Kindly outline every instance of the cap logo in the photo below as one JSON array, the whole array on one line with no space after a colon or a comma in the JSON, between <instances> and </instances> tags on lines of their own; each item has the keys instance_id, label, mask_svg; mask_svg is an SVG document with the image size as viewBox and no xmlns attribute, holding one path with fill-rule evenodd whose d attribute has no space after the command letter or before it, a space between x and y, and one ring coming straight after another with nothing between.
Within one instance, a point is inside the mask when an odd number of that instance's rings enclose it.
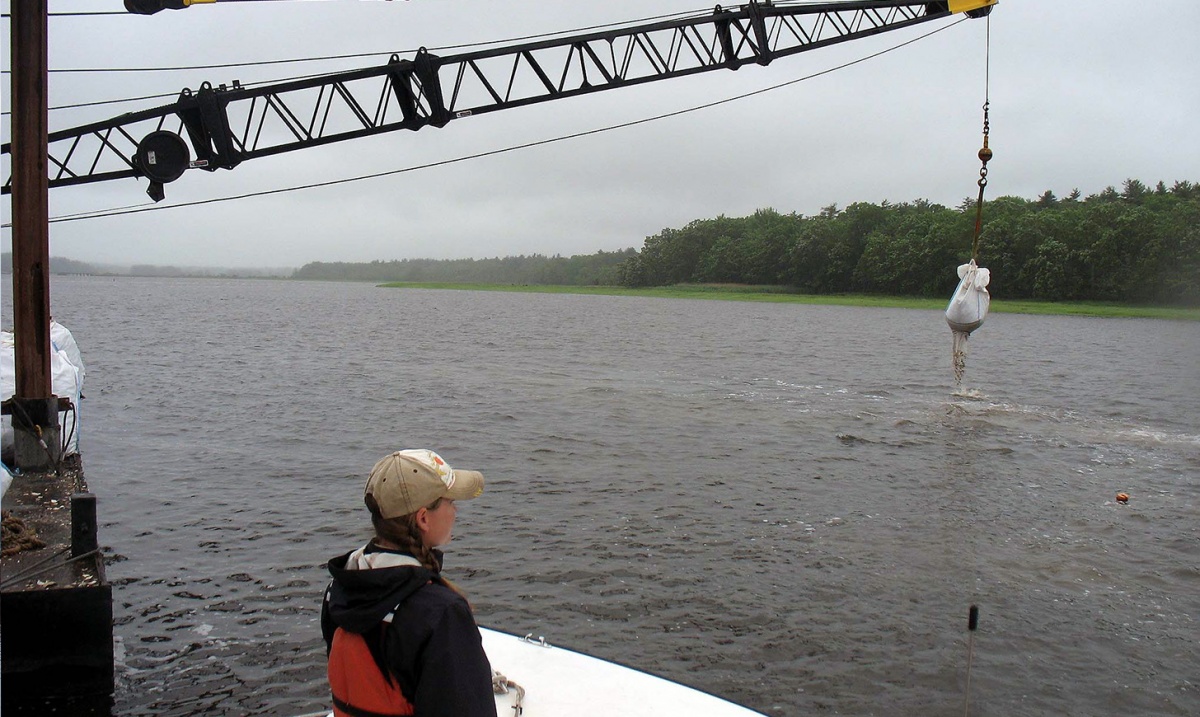
<instances>
[{"instance_id":1,"label":"cap logo","mask_svg":"<svg viewBox=\"0 0 1200 717\"><path fill-rule=\"evenodd\" d=\"M436 453L432 451L425 451L427 457L432 464L431 466L439 476L448 489L452 488L455 482L455 477L453 469Z\"/></svg>"}]
</instances>

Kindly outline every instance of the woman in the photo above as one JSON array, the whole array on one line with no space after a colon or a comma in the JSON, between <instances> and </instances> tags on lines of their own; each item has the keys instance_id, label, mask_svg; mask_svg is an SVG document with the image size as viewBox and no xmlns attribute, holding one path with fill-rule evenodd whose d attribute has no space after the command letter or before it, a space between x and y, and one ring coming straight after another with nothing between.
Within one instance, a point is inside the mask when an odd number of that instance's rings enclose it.
<instances>
[{"instance_id":1,"label":"woman","mask_svg":"<svg viewBox=\"0 0 1200 717\"><path fill-rule=\"evenodd\" d=\"M453 469L436 453L429 450L404 450L387 455L372 468L363 499L371 514L376 536L364 546L327 563L332 577L322 608L322 630L327 646L329 679L337 717L380 717L388 715L496 717L491 680L491 668L482 647L480 634L467 602L458 589L441 576L442 554L437 548L449 542L456 517L456 501L477 497L483 490L483 476L479 472Z\"/></svg>"}]
</instances>

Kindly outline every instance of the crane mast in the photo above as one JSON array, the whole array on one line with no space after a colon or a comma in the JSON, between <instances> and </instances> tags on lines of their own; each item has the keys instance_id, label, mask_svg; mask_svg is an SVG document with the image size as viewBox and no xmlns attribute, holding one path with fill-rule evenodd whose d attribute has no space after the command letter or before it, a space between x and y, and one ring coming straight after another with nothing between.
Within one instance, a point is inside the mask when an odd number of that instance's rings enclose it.
<instances>
[{"instance_id":1,"label":"crane mast","mask_svg":"<svg viewBox=\"0 0 1200 717\"><path fill-rule=\"evenodd\" d=\"M718 6L708 14L444 56L421 49L410 59L394 55L381 65L250 87L235 82L214 86L206 81L196 90L184 89L172 103L48 134L49 188L135 177L149 178L148 194L157 201L164 197L163 185L179 178L187 169L232 169L247 160L398 130L419 130L491 112L722 69L736 70L748 64L767 65L779 58L965 13L976 18L988 14L997 0L944 0L940 2L903 2L895 0L863 0L783 7L755 0L734 9ZM11 191L11 176L3 186L3 194ZM10 144L3 144L2 153L10 154Z\"/></svg>"}]
</instances>

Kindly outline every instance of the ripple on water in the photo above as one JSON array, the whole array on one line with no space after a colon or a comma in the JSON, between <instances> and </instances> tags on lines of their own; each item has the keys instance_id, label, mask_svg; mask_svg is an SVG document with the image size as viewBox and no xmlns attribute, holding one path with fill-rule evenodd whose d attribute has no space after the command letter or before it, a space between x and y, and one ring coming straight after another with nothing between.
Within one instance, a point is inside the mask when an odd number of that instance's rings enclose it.
<instances>
[{"instance_id":1,"label":"ripple on water","mask_svg":"<svg viewBox=\"0 0 1200 717\"><path fill-rule=\"evenodd\" d=\"M1194 366L1159 361L1164 341L1176 356L1200 356L1200 336L1161 323L1008 316L974 338L966 389L953 391L944 322L938 312L379 289L351 284L63 278L56 279L55 312L72 329L89 364L82 446L89 483L100 496L102 545L126 559L110 563L118 647L118 715L295 715L319 709L327 694L318 619L326 559L365 541L362 476L376 456L401 445L428 445L488 476L487 494L462 506L446 568L468 593L482 623L619 660L735 699L770 714L958 714L965 694L968 605L982 608L971 676L972 714L1190 715L1199 701L1194 674L1200 588L1196 422ZM1132 495L1128 507L1112 503L1119 490Z\"/></svg>"}]
</instances>

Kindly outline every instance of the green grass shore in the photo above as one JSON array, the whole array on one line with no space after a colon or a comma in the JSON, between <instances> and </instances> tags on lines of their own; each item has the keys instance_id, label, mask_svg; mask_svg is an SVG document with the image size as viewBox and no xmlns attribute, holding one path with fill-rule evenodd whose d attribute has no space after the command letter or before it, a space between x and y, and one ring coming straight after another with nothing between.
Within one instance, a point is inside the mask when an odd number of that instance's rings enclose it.
<instances>
[{"instance_id":1,"label":"green grass shore","mask_svg":"<svg viewBox=\"0 0 1200 717\"><path fill-rule=\"evenodd\" d=\"M682 285L637 289L607 286L519 285L437 282L393 282L379 285L384 288L438 289L530 293L575 294L740 301L904 308L930 310L945 309L948 299L937 299L850 294L828 295L811 295L791 293L786 287L741 285ZM1113 318L1150 318L1189 321L1200 321L1200 308L1142 306L1096 302L1051 302L992 299L990 312L1059 315L1078 315Z\"/></svg>"}]
</instances>

